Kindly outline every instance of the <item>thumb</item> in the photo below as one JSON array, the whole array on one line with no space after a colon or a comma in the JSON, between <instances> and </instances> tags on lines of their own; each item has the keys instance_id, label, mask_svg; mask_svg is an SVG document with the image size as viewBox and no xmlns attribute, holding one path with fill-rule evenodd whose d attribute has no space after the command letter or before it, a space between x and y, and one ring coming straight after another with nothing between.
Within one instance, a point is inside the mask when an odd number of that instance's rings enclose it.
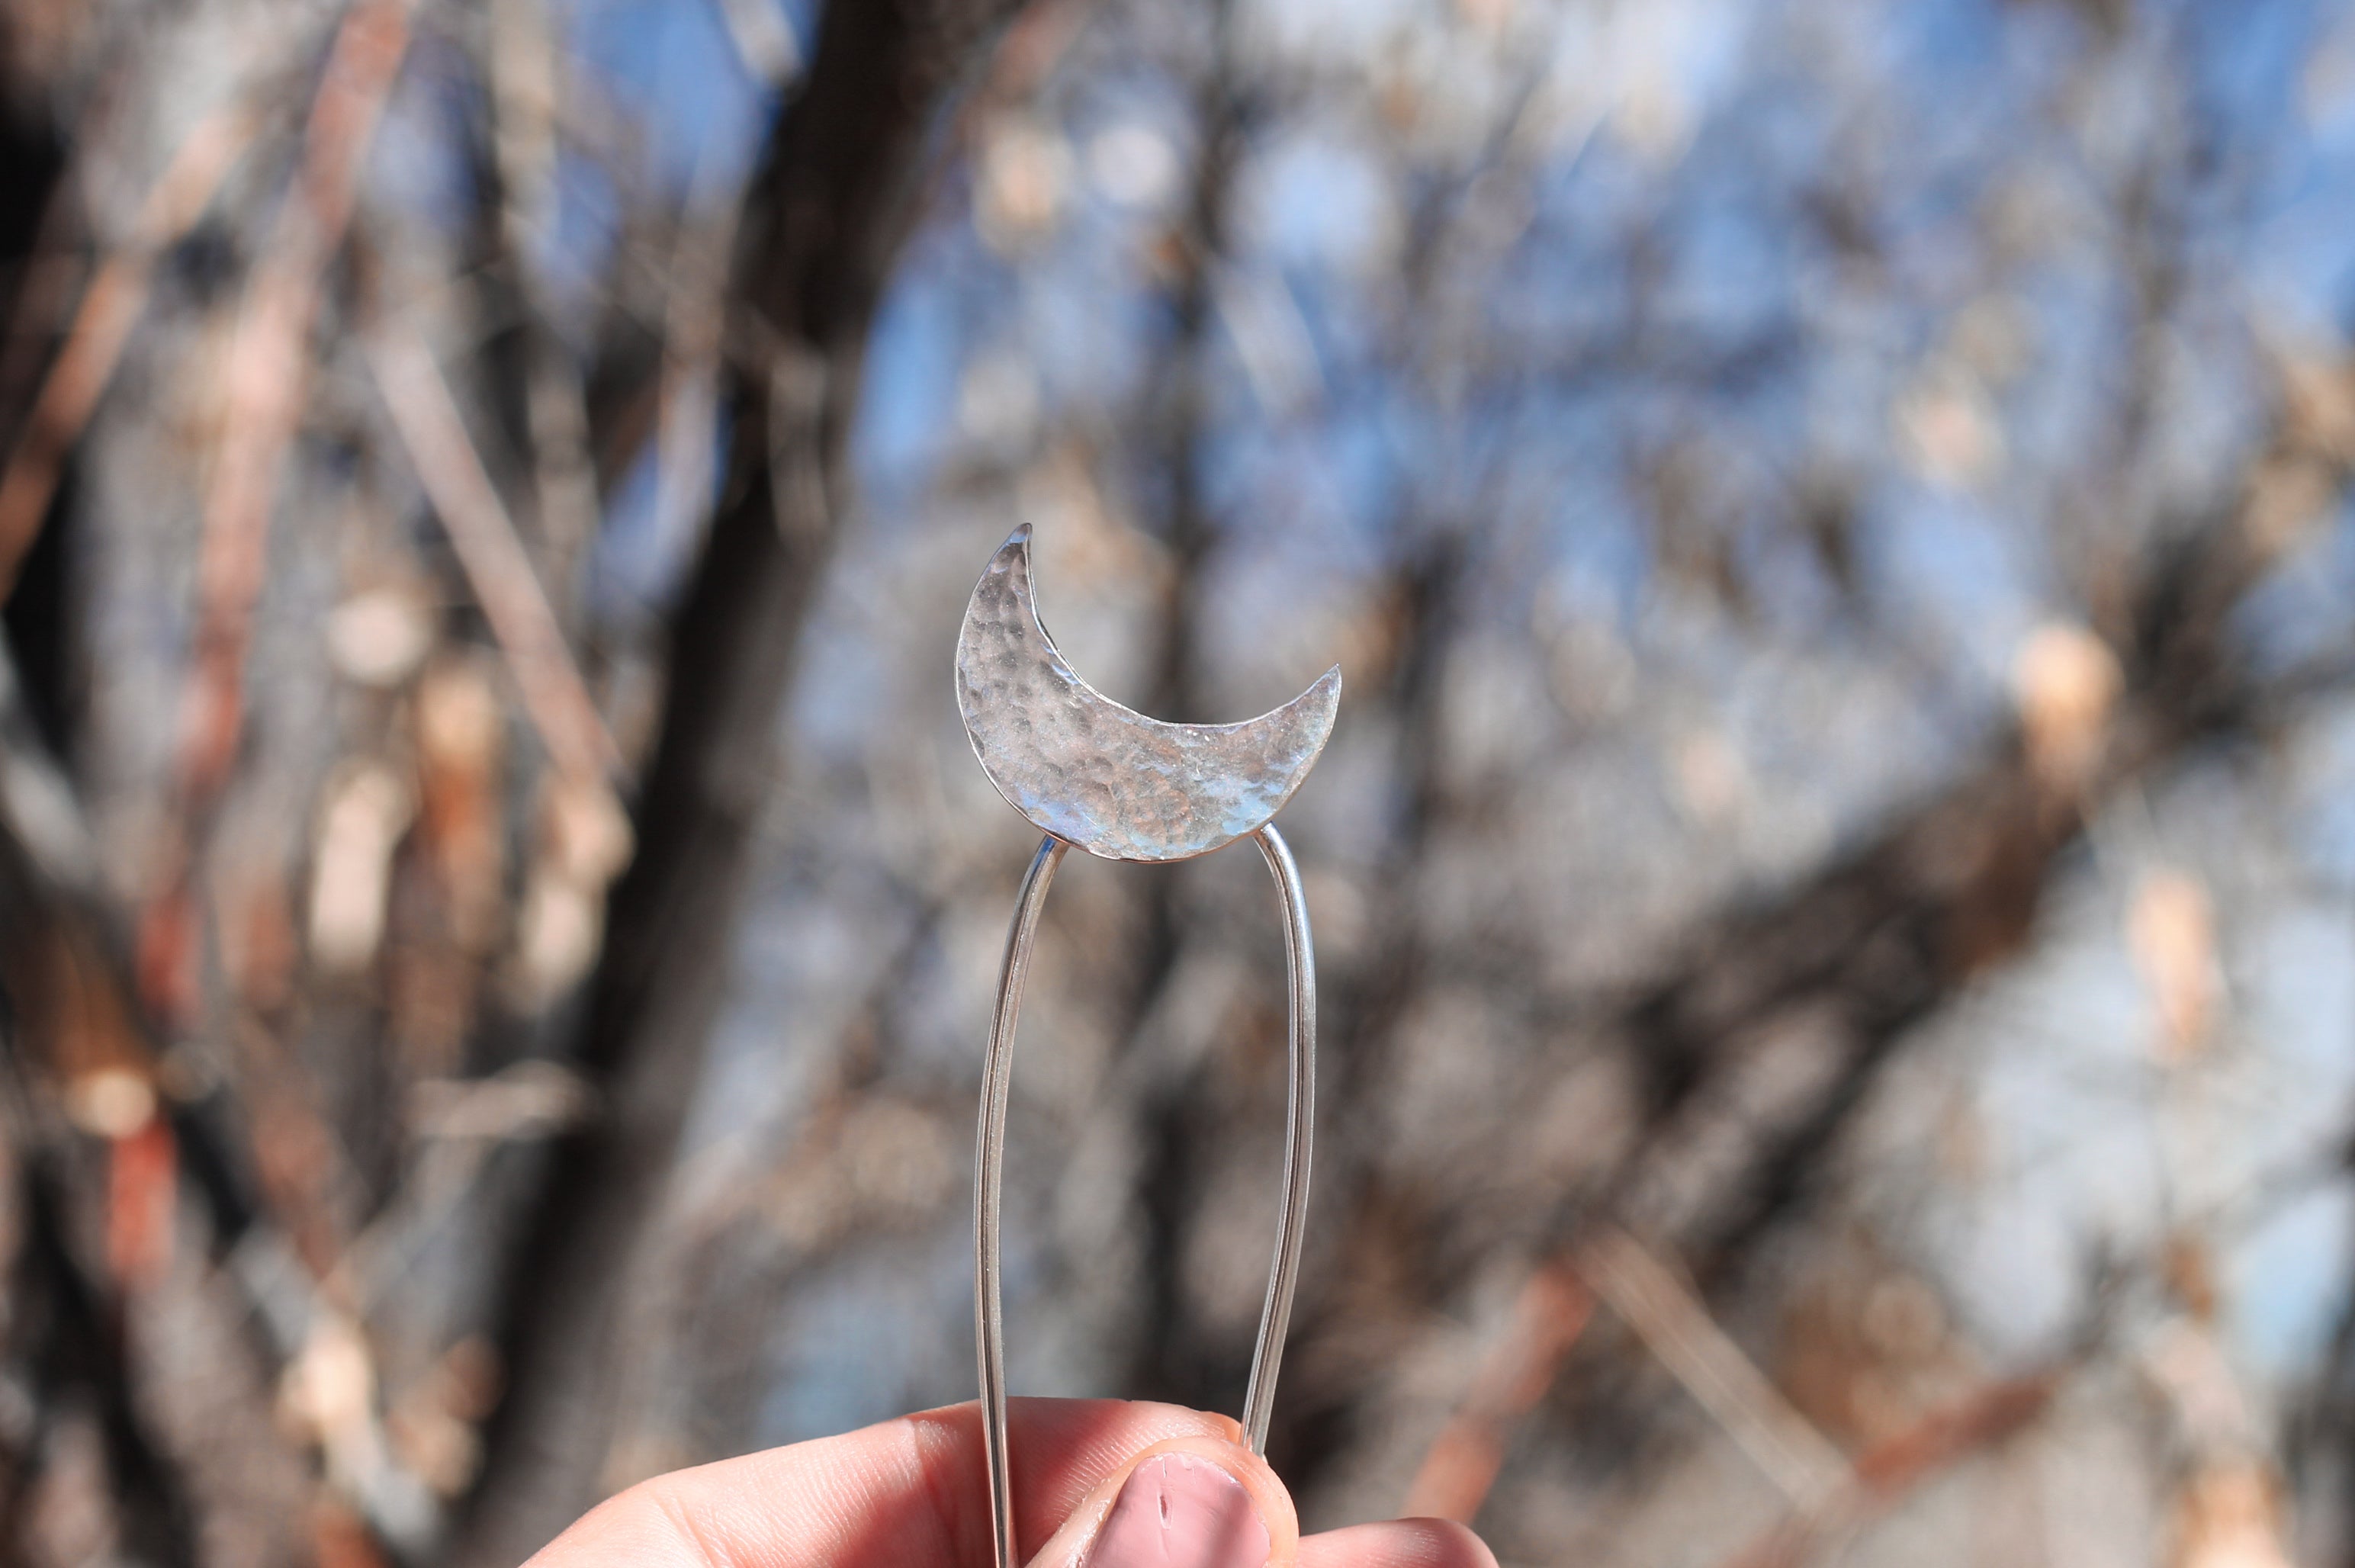
<instances>
[{"instance_id":1,"label":"thumb","mask_svg":"<svg viewBox=\"0 0 2355 1568\"><path fill-rule=\"evenodd\" d=\"M1266 1462L1240 1445L1208 1436L1184 1436L1148 1445L1088 1493L1030 1563L1029 1568L1293 1568L1300 1541L1296 1514L1289 1494Z\"/></svg>"}]
</instances>

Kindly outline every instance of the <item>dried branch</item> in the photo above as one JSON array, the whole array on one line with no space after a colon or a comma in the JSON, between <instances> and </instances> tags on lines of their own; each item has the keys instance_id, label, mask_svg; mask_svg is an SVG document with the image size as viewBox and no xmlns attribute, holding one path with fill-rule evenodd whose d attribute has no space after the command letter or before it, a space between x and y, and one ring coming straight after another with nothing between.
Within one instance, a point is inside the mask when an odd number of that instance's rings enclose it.
<instances>
[{"instance_id":1,"label":"dried branch","mask_svg":"<svg viewBox=\"0 0 2355 1568\"><path fill-rule=\"evenodd\" d=\"M743 66L755 81L773 87L785 83L800 66L798 44L777 0L717 0L721 17Z\"/></svg>"},{"instance_id":2,"label":"dried branch","mask_svg":"<svg viewBox=\"0 0 2355 1568\"><path fill-rule=\"evenodd\" d=\"M504 247L525 310L524 404L531 447L535 508L545 568L559 624L570 624L581 559L597 534L601 505L590 444L590 420L582 379L552 325L550 302L528 255L533 243L548 240L557 219L558 118L565 92L561 50L543 0L498 0L492 8L491 75L496 113L496 150Z\"/></svg>"},{"instance_id":3,"label":"dried branch","mask_svg":"<svg viewBox=\"0 0 2355 1568\"><path fill-rule=\"evenodd\" d=\"M102 1143L101 1161L72 1161L56 1153L57 1135L31 1141L48 1201L100 1214L108 1240L106 1265L81 1270L92 1339L74 1352L87 1360L124 1335L122 1303L152 1296L171 1271L180 1181L194 1189L203 1253L227 1268L250 1311L265 1368L300 1386L324 1355L368 1371L373 1352L341 1307L350 1285L342 1228L318 1191L265 1158L272 1143L313 1148L333 1144L282 1060L233 1105L222 1086L196 1098L168 1091L158 1028L138 999L78 800L31 731L9 662L0 656L0 978L15 1014L6 1040L20 1104L62 1100ZM330 1450L329 1484L377 1535L415 1547L431 1527L418 1507L419 1488L389 1457L380 1413L368 1401L346 1401L314 1425ZM124 1447L125 1486L134 1515L181 1509L204 1468L200 1456L143 1437L127 1363L107 1415L110 1446ZM174 1330L213 1377L232 1376L245 1346L215 1339L242 1325L181 1321ZM240 1429L236 1440L289 1476L311 1469L296 1435L265 1422Z\"/></svg>"},{"instance_id":4,"label":"dried branch","mask_svg":"<svg viewBox=\"0 0 2355 1568\"><path fill-rule=\"evenodd\" d=\"M1403 1516L1442 1518L1468 1523L1479 1511L1502 1468L1509 1431L1544 1395L1592 1317L1594 1296L1573 1268L1550 1263L1534 1271L1518 1296L1508 1328L1482 1360L1470 1382L1465 1402L1428 1448L1400 1510Z\"/></svg>"},{"instance_id":5,"label":"dried branch","mask_svg":"<svg viewBox=\"0 0 2355 1568\"><path fill-rule=\"evenodd\" d=\"M146 305L157 259L193 227L253 139L258 117L240 94L210 112L192 130L145 197L127 242L102 260L76 308L61 347L46 376L0 481L0 602L6 599L57 490L68 453L79 439L116 368L131 331Z\"/></svg>"},{"instance_id":6,"label":"dried branch","mask_svg":"<svg viewBox=\"0 0 2355 1568\"><path fill-rule=\"evenodd\" d=\"M1802 1513L1812 1513L1837 1489L1848 1467L1840 1455L1785 1399L1713 1320L1691 1291L1630 1234L1607 1226L1581 1252L1582 1276L1623 1317L1689 1392Z\"/></svg>"},{"instance_id":7,"label":"dried branch","mask_svg":"<svg viewBox=\"0 0 2355 1568\"><path fill-rule=\"evenodd\" d=\"M148 1012L171 1030L186 1028L197 1014L197 910L193 886L197 839L226 782L242 733L244 667L252 612L264 581L269 518L283 456L300 421L311 332L324 281L350 219L366 155L408 46L410 0L359 0L345 15L330 50L307 126L304 165L257 264L226 361L227 412L206 507L198 567L197 631L180 706L173 819L162 845L137 937L139 991Z\"/></svg>"},{"instance_id":8,"label":"dried branch","mask_svg":"<svg viewBox=\"0 0 2355 1568\"><path fill-rule=\"evenodd\" d=\"M2237 503L2199 522L2161 550L2130 604L2116 696L2078 715L2083 732L2040 732L2032 702L2021 733L2002 738L1984 763L1799 883L1700 924L1682 945L1687 960L1645 989L1601 1033L1650 1077L1650 1124L1612 1180L1564 1201L1554 1221L1564 1264L1582 1260L1586 1228L1624 1216L1675 1241L1706 1293L1729 1288L1753 1247L1805 1199L1810 1180L1902 1040L1964 987L2024 948L2053 868L2100 805L2196 748L2253 734L2311 691L2302 675L2261 683L2240 661L2229 633L2230 616L2270 557ZM1779 1030L1786 1051L1777 1074L1798 1089L1761 1104L1718 1093Z\"/></svg>"},{"instance_id":9,"label":"dried branch","mask_svg":"<svg viewBox=\"0 0 2355 1568\"><path fill-rule=\"evenodd\" d=\"M96 1408L122 1548L130 1559L178 1568L193 1568L197 1562L197 1523L186 1484L139 1404L120 1296L73 1244L73 1206L58 1140L27 1125L21 1060L9 1060L5 1070L19 1079L8 1094L19 1114L8 1115L5 1142L17 1167L14 1174L22 1234L8 1273L7 1357L29 1372L36 1410L18 1413L19 1424L30 1416L36 1444L67 1393L80 1393ZM0 1047L0 1060L18 1056L13 1029Z\"/></svg>"},{"instance_id":10,"label":"dried branch","mask_svg":"<svg viewBox=\"0 0 2355 1568\"><path fill-rule=\"evenodd\" d=\"M516 678L524 705L559 771L579 784L613 778L622 768L619 752L576 665L536 572L432 356L411 335L397 330L376 335L367 345L368 360L418 475L452 539L456 554Z\"/></svg>"},{"instance_id":11,"label":"dried branch","mask_svg":"<svg viewBox=\"0 0 2355 1568\"><path fill-rule=\"evenodd\" d=\"M365 159L408 45L411 0L361 0L346 13L331 49L307 124L303 169L261 254L222 374L229 405L207 502L198 576L198 629L183 709L179 779L185 809L192 814L208 805L225 780L241 730L243 666L252 610L265 577L268 523L282 458L300 421L312 329L324 281L349 222Z\"/></svg>"},{"instance_id":12,"label":"dried branch","mask_svg":"<svg viewBox=\"0 0 2355 1568\"><path fill-rule=\"evenodd\" d=\"M844 437L855 411L868 325L906 229L934 122L993 27L1015 8L1007 0L901 0L901 4L827 7L803 91L781 117L754 192L736 289L747 331L758 333L768 371L735 386L731 474L696 572L675 617L663 727L636 811L640 854L609 897L608 941L593 982L578 1066L609 1115L563 1140L514 1271L502 1343L513 1381L487 1435L486 1462L456 1557L469 1563L512 1563L555 1531L597 1494L615 1425L616 1349L612 1338L630 1259L667 1175L719 992L752 829L777 764L777 718L806 611L840 521Z\"/></svg>"},{"instance_id":13,"label":"dried branch","mask_svg":"<svg viewBox=\"0 0 2355 1568\"><path fill-rule=\"evenodd\" d=\"M1856 1456L1841 1485L1815 1507L1770 1531L1729 1561L1729 1568L1795 1568L1828 1536L1857 1528L1896 1506L1920 1486L1966 1459L2009 1442L2043 1415L2064 1380L2062 1370L2054 1369L1993 1381L1963 1399L1934 1412Z\"/></svg>"}]
</instances>

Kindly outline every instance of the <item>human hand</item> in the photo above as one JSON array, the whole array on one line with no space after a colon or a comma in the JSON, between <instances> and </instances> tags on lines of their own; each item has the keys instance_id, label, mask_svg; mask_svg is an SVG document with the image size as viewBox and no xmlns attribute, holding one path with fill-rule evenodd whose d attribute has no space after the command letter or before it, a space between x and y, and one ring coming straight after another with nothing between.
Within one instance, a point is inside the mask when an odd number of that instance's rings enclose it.
<instances>
[{"instance_id":1,"label":"human hand","mask_svg":"<svg viewBox=\"0 0 2355 1568\"><path fill-rule=\"evenodd\" d=\"M1011 1402L1016 1533L1028 1568L1497 1568L1489 1551L1459 1524L1413 1520L1360 1526L1301 1538L1290 1497L1268 1466L1243 1447L1236 1422L1180 1407L1141 1403L1028 1399ZM987 1489L977 1406L970 1403L883 1423L865 1429L659 1477L609 1499L534 1557L526 1568L993 1568Z\"/></svg>"}]
</instances>

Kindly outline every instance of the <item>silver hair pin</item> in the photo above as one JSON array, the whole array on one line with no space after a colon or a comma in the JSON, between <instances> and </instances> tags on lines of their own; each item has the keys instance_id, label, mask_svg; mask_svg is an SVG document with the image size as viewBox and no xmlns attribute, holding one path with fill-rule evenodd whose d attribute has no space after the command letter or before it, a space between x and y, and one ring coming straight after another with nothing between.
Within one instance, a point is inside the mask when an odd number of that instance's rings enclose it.
<instances>
[{"instance_id":1,"label":"silver hair pin","mask_svg":"<svg viewBox=\"0 0 2355 1568\"><path fill-rule=\"evenodd\" d=\"M1105 698L1071 671L1039 621L1031 591L1028 524L1022 525L996 553L974 591L958 642L955 685L964 726L982 767L1004 798L1045 834L1022 881L1000 971L984 1079L977 1141L975 1203L975 1314L980 1389L997 1567L1016 1568L1001 1295L1001 1184L1012 1053L1020 1000L1041 909L1057 866L1070 847L1114 860L1167 863L1208 853L1248 835L1254 839L1277 884L1284 918L1290 995L1288 1117L1280 1222L1241 1421L1252 1451L1263 1452L1300 1260L1310 1174L1315 1081L1315 980L1311 932L1296 864L1271 820L1304 781L1332 731L1341 681L1337 666L1294 700L1257 719L1223 725L1175 724L1146 717Z\"/></svg>"}]
</instances>

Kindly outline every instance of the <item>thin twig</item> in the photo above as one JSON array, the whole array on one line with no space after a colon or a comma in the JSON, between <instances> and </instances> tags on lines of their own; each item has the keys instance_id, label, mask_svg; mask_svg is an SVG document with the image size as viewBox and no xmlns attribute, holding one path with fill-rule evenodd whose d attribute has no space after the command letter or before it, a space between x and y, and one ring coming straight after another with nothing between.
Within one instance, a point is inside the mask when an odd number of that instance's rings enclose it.
<instances>
[{"instance_id":1,"label":"thin twig","mask_svg":"<svg viewBox=\"0 0 2355 1568\"><path fill-rule=\"evenodd\" d=\"M1535 1270L1516 1299L1511 1322L1476 1371L1462 1406L1432 1443L1408 1491L1401 1514L1470 1522L1488 1496L1501 1469L1510 1428L1540 1401L1592 1317L1594 1296L1573 1269L1557 1261Z\"/></svg>"},{"instance_id":2,"label":"thin twig","mask_svg":"<svg viewBox=\"0 0 2355 1568\"><path fill-rule=\"evenodd\" d=\"M1846 1483L1815 1509L1800 1513L1770 1531L1729 1561L1729 1568L1796 1568L1828 1534L1852 1529L1886 1511L1928 1480L1966 1458L2007 1442L2043 1414L2062 1383L2064 1370L2056 1368L1988 1383L1959 1402L1939 1409L1857 1456Z\"/></svg>"},{"instance_id":3,"label":"thin twig","mask_svg":"<svg viewBox=\"0 0 2355 1568\"><path fill-rule=\"evenodd\" d=\"M172 817L160 844L152 897L140 916L139 985L147 1007L167 1028L184 1027L196 1009L193 955L198 918L191 888L197 838L227 779L242 732L244 668L253 612L265 577L268 527L280 469L299 421L307 368L307 347L325 274L343 242L368 149L407 49L412 0L357 0L339 24L307 123L303 168L261 253L226 358L224 424L207 498L198 561L196 631L181 700Z\"/></svg>"},{"instance_id":4,"label":"thin twig","mask_svg":"<svg viewBox=\"0 0 2355 1568\"><path fill-rule=\"evenodd\" d=\"M656 517L659 527L689 535L699 530L713 496L719 410L719 385L729 291L728 265L743 205L728 163L708 147L699 157L667 268L668 295L663 324L664 346L656 435Z\"/></svg>"},{"instance_id":5,"label":"thin twig","mask_svg":"<svg viewBox=\"0 0 2355 1568\"><path fill-rule=\"evenodd\" d=\"M193 227L252 141L260 120L241 94L212 111L189 133L143 202L128 242L104 258L86 289L0 480L0 603L7 598L55 494L67 454L80 436L118 365L132 328L148 303L156 260Z\"/></svg>"},{"instance_id":6,"label":"thin twig","mask_svg":"<svg viewBox=\"0 0 2355 1568\"><path fill-rule=\"evenodd\" d=\"M776 89L798 73L802 67L801 47L777 0L718 0L718 10L736 50L748 73L764 89Z\"/></svg>"},{"instance_id":7,"label":"thin twig","mask_svg":"<svg viewBox=\"0 0 2355 1568\"><path fill-rule=\"evenodd\" d=\"M621 769L619 752L568 648L549 603L437 367L427 351L406 333L378 334L366 344L367 358L421 483L449 534L459 560L513 672L526 709L559 772L577 781L608 780Z\"/></svg>"},{"instance_id":8,"label":"thin twig","mask_svg":"<svg viewBox=\"0 0 2355 1568\"><path fill-rule=\"evenodd\" d=\"M228 408L207 504L199 563L197 645L184 707L181 787L197 803L208 801L224 779L241 730L243 666L252 612L265 573L269 517L280 469L299 421L306 377L306 347L325 275L346 230L368 147L407 49L411 0L359 0L338 29L313 107L302 174L265 245L227 357L224 379Z\"/></svg>"},{"instance_id":9,"label":"thin twig","mask_svg":"<svg viewBox=\"0 0 2355 1568\"><path fill-rule=\"evenodd\" d=\"M205 1104L162 1093L158 1030L144 1014L109 932L92 837L71 786L33 732L12 665L0 653L0 961L13 1002L22 1006L0 1051L27 1079L14 1097L69 1100L95 1076L117 1078L131 1093L112 1125L91 1127L106 1135L106 1157L70 1185L85 1190L75 1201L104 1216L109 1232L108 1265L91 1274L120 1303L164 1284L181 1223L197 1225L203 1251L225 1257L266 1336L272 1374L299 1362L309 1329L327 1310L315 1271L338 1251L338 1226L316 1183L293 1181L260 1147L293 1115L307 1124L278 1134L282 1145L315 1142L326 1136L281 1066L253 1081L264 1088L246 1107L254 1146L230 1142ZM335 1481L389 1538L405 1528L397 1492L387 1492L378 1477L371 1491ZM239 1360L238 1349L198 1340L190 1348L198 1360ZM160 1194L164 1228L141 1233L145 1199ZM183 1207L171 1200L181 1179L204 1200ZM286 1267L263 1271L250 1265L261 1259L283 1260ZM267 1424L254 1436L274 1444L284 1439ZM287 1452L286 1467L300 1474L304 1461ZM162 1474L147 1488L179 1483ZM188 1464L186 1452L158 1457Z\"/></svg>"},{"instance_id":10,"label":"thin twig","mask_svg":"<svg viewBox=\"0 0 2355 1568\"><path fill-rule=\"evenodd\" d=\"M928 0L919 5L825 6L805 82L776 123L750 204L734 302L743 318L764 318L785 364L812 374L740 378L732 402L731 478L673 613L660 730L637 801L638 855L611 893L606 941L591 987L576 1061L609 1114L558 1143L499 1317L508 1390L485 1435L483 1471L447 1561L512 1563L574 1517L599 1489L623 1415L623 1281L659 1211L710 1029L751 836L779 763L777 714L837 529L845 450L866 345L945 111L1018 0Z\"/></svg>"},{"instance_id":11,"label":"thin twig","mask_svg":"<svg viewBox=\"0 0 2355 1568\"><path fill-rule=\"evenodd\" d=\"M525 307L524 395L533 474L533 505L547 582L561 624L575 613L577 564L598 530L601 503L590 447L590 421L581 376L553 325L554 311L541 273L530 261L532 247L550 236L556 221L557 120L568 88L559 48L543 0L499 0L493 5L490 69L496 111L495 146L501 185L501 232L518 295Z\"/></svg>"},{"instance_id":12,"label":"thin twig","mask_svg":"<svg viewBox=\"0 0 2355 1568\"><path fill-rule=\"evenodd\" d=\"M1846 1458L1782 1394L1714 1321L1692 1292L1633 1236L1607 1226L1579 1254L1579 1273L1645 1341L1654 1353L1801 1512L1812 1512L1842 1487L1850 1470Z\"/></svg>"}]
</instances>

